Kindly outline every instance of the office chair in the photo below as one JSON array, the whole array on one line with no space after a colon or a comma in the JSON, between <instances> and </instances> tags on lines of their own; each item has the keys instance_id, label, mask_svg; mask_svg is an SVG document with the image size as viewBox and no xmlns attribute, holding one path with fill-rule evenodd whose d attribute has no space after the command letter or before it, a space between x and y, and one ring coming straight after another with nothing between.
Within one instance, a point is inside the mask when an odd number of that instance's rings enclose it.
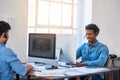
<instances>
[{"instance_id":1,"label":"office chair","mask_svg":"<svg viewBox=\"0 0 120 80\"><path fill-rule=\"evenodd\" d=\"M112 60L111 65L113 68L114 66L114 61L117 57L118 56L114 54L110 54L104 66L105 67L109 67L110 61L111 60ZM104 80L110 80L110 76L109 78L110 74L109 73L105 73L104 76Z\"/></svg>"},{"instance_id":2,"label":"office chair","mask_svg":"<svg viewBox=\"0 0 120 80\"><path fill-rule=\"evenodd\" d=\"M16 74L16 80L19 80L19 74Z\"/></svg>"},{"instance_id":3,"label":"office chair","mask_svg":"<svg viewBox=\"0 0 120 80\"><path fill-rule=\"evenodd\" d=\"M118 56L114 54L110 54L109 56L112 61L111 62L111 66L114 67L114 61L117 57Z\"/></svg>"},{"instance_id":4,"label":"office chair","mask_svg":"<svg viewBox=\"0 0 120 80\"><path fill-rule=\"evenodd\" d=\"M109 56L104 66L105 67L109 67L110 62L110 58ZM104 80L109 80L109 75L110 74L106 73L104 75Z\"/></svg>"},{"instance_id":5,"label":"office chair","mask_svg":"<svg viewBox=\"0 0 120 80\"><path fill-rule=\"evenodd\" d=\"M110 58L109 56L104 66L105 67L109 67L110 62Z\"/></svg>"}]
</instances>

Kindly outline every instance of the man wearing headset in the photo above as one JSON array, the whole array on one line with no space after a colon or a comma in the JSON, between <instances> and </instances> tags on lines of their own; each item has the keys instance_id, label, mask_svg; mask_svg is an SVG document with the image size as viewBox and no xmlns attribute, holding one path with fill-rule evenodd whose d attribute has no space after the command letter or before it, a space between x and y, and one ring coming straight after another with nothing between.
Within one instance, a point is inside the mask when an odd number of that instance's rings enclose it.
<instances>
[{"instance_id":1,"label":"man wearing headset","mask_svg":"<svg viewBox=\"0 0 120 80\"><path fill-rule=\"evenodd\" d=\"M33 70L33 67L30 65L26 65L26 66L22 64L20 60L18 59L16 54L12 51L13 50L7 47L5 46L7 45L5 45L9 37L9 30L11 29L10 25L6 22L4 21L0 21L0 80L14 80L13 71L17 72L16 73L21 75L22 76L26 75L29 71Z\"/></svg>"},{"instance_id":2,"label":"man wearing headset","mask_svg":"<svg viewBox=\"0 0 120 80\"><path fill-rule=\"evenodd\" d=\"M77 48L76 53L76 59L80 58L80 57L82 58L81 62L76 62L76 66L81 67L81 66L96 67L103 67L105 64L109 56L109 51L107 46L99 42L96 38L98 35L100 30L99 29L97 25L95 24L87 24L89 25L85 26L86 34L85 36L88 41L88 42L83 44ZM102 80L104 79L104 75L102 74L96 74L98 75L93 75L92 78L92 80ZM88 80L88 77L82 77L81 80ZM75 80L75 78L71 78L68 80Z\"/></svg>"},{"instance_id":3,"label":"man wearing headset","mask_svg":"<svg viewBox=\"0 0 120 80\"><path fill-rule=\"evenodd\" d=\"M95 24L87 24L89 25L85 26L86 34L86 38L88 41L89 42L85 43L81 46L77 48L76 53L76 57L77 59L81 57L82 57L82 61L81 62L77 62L76 65L77 66L81 67L79 66L97 67L103 67L105 64L109 56L109 51L107 46L99 42L96 38L98 35L100 30L99 29L97 25ZM103 75L94 75L93 77L92 75L92 80L103 80ZM87 76L86 78L83 80L87 80Z\"/></svg>"}]
</instances>

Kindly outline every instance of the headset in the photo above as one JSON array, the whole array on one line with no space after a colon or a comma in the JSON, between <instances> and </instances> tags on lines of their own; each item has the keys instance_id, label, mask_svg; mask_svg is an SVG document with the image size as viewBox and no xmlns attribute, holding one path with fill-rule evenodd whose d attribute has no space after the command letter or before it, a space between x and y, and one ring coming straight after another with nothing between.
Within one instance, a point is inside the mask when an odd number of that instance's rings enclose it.
<instances>
[{"instance_id":1,"label":"headset","mask_svg":"<svg viewBox=\"0 0 120 80\"><path fill-rule=\"evenodd\" d=\"M7 33L5 33L4 36L4 38L8 38Z\"/></svg>"},{"instance_id":2,"label":"headset","mask_svg":"<svg viewBox=\"0 0 120 80\"><path fill-rule=\"evenodd\" d=\"M8 38L6 31L3 37L5 38ZM2 24L0 23L1 28L2 26Z\"/></svg>"},{"instance_id":3,"label":"headset","mask_svg":"<svg viewBox=\"0 0 120 80\"><path fill-rule=\"evenodd\" d=\"M99 31L98 31L95 33L96 37L99 33Z\"/></svg>"},{"instance_id":4,"label":"headset","mask_svg":"<svg viewBox=\"0 0 120 80\"><path fill-rule=\"evenodd\" d=\"M98 30L96 33L95 31L95 35L98 36L99 32ZM86 34L84 37L83 35L83 39L85 39L86 38Z\"/></svg>"}]
</instances>

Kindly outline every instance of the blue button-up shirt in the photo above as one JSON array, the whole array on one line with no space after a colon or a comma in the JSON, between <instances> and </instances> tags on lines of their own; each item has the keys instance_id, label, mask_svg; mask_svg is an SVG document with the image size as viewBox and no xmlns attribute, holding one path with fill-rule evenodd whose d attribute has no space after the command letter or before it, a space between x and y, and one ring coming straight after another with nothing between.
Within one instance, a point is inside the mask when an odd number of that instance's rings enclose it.
<instances>
[{"instance_id":1,"label":"blue button-up shirt","mask_svg":"<svg viewBox=\"0 0 120 80\"><path fill-rule=\"evenodd\" d=\"M84 43L82 46L78 47L77 51L76 49L76 57L77 59L81 57L82 57L82 61L83 63L87 63L88 66L92 66L97 67L102 66L100 67L104 66L109 56L109 51L107 46L97 41L94 45L90 46L89 43ZM104 77L104 75L102 74L98 75L91 76L94 78L91 80L102 80ZM86 78L85 80L87 80Z\"/></svg>"},{"instance_id":2,"label":"blue button-up shirt","mask_svg":"<svg viewBox=\"0 0 120 80\"><path fill-rule=\"evenodd\" d=\"M107 60L109 55L109 51L106 45L103 44L97 41L94 45L90 46L89 43L85 43L76 50L76 57L77 59L82 56L82 61L83 63L87 63L89 67L90 66L104 66Z\"/></svg>"},{"instance_id":3,"label":"blue button-up shirt","mask_svg":"<svg viewBox=\"0 0 120 80\"><path fill-rule=\"evenodd\" d=\"M9 48L6 47L5 44L0 43L0 80L14 80L13 77L13 69L17 74L21 74L19 75L24 76L26 74L27 70L26 68L20 61L17 57L15 53Z\"/></svg>"}]
</instances>

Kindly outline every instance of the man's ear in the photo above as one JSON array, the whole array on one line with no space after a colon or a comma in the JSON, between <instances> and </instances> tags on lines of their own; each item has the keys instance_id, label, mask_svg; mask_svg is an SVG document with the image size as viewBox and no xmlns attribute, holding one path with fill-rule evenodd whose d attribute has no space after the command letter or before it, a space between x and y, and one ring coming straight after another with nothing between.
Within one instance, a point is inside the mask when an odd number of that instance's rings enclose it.
<instances>
[{"instance_id":1,"label":"man's ear","mask_svg":"<svg viewBox=\"0 0 120 80\"><path fill-rule=\"evenodd\" d=\"M4 38L5 33L2 33L1 37L0 35L0 42L6 44L8 39L9 38Z\"/></svg>"}]
</instances>

